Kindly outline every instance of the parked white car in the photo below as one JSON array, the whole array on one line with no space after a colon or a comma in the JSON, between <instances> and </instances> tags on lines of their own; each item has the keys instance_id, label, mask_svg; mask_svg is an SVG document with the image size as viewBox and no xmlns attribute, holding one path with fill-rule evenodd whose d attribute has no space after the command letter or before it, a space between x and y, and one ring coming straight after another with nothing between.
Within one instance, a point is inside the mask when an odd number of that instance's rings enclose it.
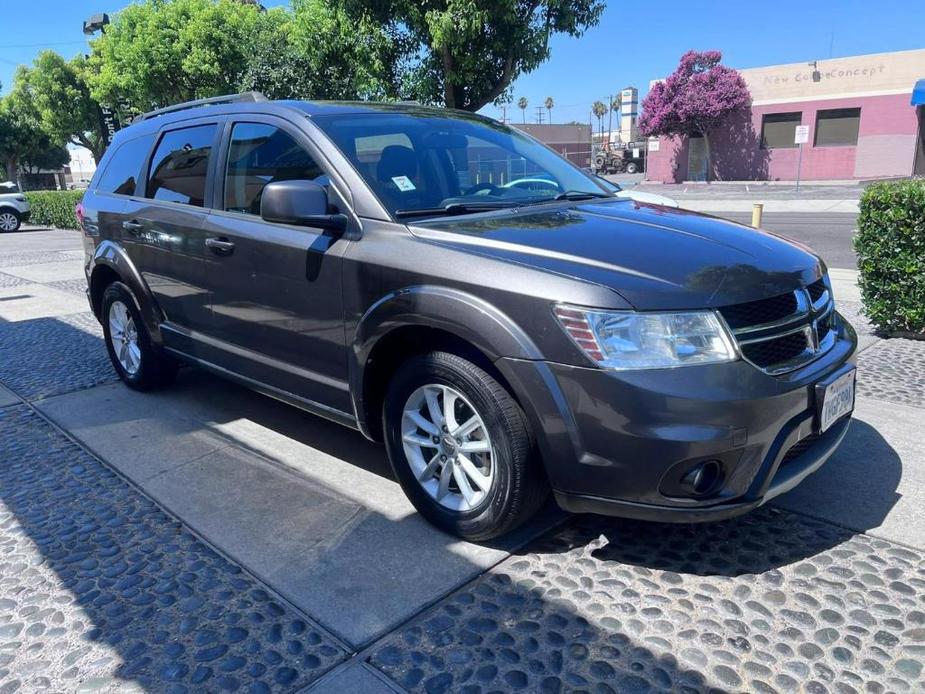
<instances>
[{"instance_id":1,"label":"parked white car","mask_svg":"<svg viewBox=\"0 0 925 694\"><path fill-rule=\"evenodd\" d=\"M20 227L21 223L28 220L31 212L30 205L16 184L8 181L0 183L0 233L17 231Z\"/></svg>"},{"instance_id":2,"label":"parked white car","mask_svg":"<svg viewBox=\"0 0 925 694\"><path fill-rule=\"evenodd\" d=\"M618 184L603 177L592 174L605 189L614 193L616 197L634 200L638 202L676 208L680 207L679 203L675 200L666 196L624 188ZM513 180L500 187L505 188L515 188L538 192L548 192L552 194L560 192L556 184L548 179L527 177Z\"/></svg>"}]
</instances>

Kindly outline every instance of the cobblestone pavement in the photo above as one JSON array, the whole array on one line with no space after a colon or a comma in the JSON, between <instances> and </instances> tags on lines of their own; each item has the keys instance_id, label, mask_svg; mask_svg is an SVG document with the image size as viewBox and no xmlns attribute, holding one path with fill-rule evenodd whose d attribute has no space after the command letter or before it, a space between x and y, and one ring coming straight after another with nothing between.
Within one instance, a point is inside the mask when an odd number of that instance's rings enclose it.
<instances>
[{"instance_id":1,"label":"cobblestone pavement","mask_svg":"<svg viewBox=\"0 0 925 694\"><path fill-rule=\"evenodd\" d=\"M0 448L5 454L0 471L0 692L129 690L136 689L176 692L294 690L306 684L347 656L344 649L304 615L269 593L261 584L202 543L156 505L62 435L24 405L0 409Z\"/></svg>"},{"instance_id":2,"label":"cobblestone pavement","mask_svg":"<svg viewBox=\"0 0 925 694\"><path fill-rule=\"evenodd\" d=\"M0 322L0 381L26 399L36 399L82 389L118 380L102 342L102 329L91 312L52 318L41 318L17 322Z\"/></svg>"},{"instance_id":3,"label":"cobblestone pavement","mask_svg":"<svg viewBox=\"0 0 925 694\"><path fill-rule=\"evenodd\" d=\"M672 526L581 518L521 556L514 557L438 605L373 652L370 661L412 692L483 692L500 690L625 692L660 691L742 691L873 692L921 690L925 645L925 557L919 552L776 509L765 509L739 520L699 526Z\"/></svg>"},{"instance_id":4,"label":"cobblestone pavement","mask_svg":"<svg viewBox=\"0 0 925 694\"><path fill-rule=\"evenodd\" d=\"M925 408L925 341L899 338L883 339L859 355L858 362L859 369L858 386L858 395L867 396L881 400Z\"/></svg>"}]
</instances>

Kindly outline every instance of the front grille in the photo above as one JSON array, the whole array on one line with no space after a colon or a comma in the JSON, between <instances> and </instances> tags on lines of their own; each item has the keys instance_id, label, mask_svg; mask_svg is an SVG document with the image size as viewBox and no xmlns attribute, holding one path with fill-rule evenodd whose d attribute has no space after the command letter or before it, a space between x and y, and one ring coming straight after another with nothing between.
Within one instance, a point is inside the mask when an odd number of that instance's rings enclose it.
<instances>
[{"instance_id":1,"label":"front grille","mask_svg":"<svg viewBox=\"0 0 925 694\"><path fill-rule=\"evenodd\" d=\"M799 441L790 448L782 459L779 468L781 468L795 460L812 447L822 436L818 434L812 434Z\"/></svg>"},{"instance_id":2,"label":"front grille","mask_svg":"<svg viewBox=\"0 0 925 694\"><path fill-rule=\"evenodd\" d=\"M807 286L807 291L813 303L816 303L823 295L826 292L827 288L825 277Z\"/></svg>"},{"instance_id":3,"label":"front grille","mask_svg":"<svg viewBox=\"0 0 925 694\"><path fill-rule=\"evenodd\" d=\"M835 319L834 306L827 276L809 285L789 293L745 303L721 307L719 312L732 330L744 358L769 374L778 375L794 370L814 360L830 349L835 341Z\"/></svg>"},{"instance_id":4,"label":"front grille","mask_svg":"<svg viewBox=\"0 0 925 694\"><path fill-rule=\"evenodd\" d=\"M742 345L743 355L751 362L760 368L769 368L782 363L791 361L799 357L808 347L804 332L798 332L762 341Z\"/></svg>"},{"instance_id":5,"label":"front grille","mask_svg":"<svg viewBox=\"0 0 925 694\"><path fill-rule=\"evenodd\" d=\"M720 308L720 311L729 326L734 329L779 321L795 313L798 309L798 302L795 294L791 292L769 298Z\"/></svg>"}]
</instances>

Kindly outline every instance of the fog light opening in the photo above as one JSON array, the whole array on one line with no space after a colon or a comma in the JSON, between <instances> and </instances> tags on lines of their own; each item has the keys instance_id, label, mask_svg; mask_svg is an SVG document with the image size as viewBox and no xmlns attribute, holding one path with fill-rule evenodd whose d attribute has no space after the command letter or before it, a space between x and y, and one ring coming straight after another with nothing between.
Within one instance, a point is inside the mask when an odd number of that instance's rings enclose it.
<instances>
[{"instance_id":1,"label":"fog light opening","mask_svg":"<svg viewBox=\"0 0 925 694\"><path fill-rule=\"evenodd\" d=\"M698 464L689 470L681 480L681 484L693 495L700 496L704 496L710 494L717 487L721 480L722 474L722 466L718 460L709 460Z\"/></svg>"}]
</instances>

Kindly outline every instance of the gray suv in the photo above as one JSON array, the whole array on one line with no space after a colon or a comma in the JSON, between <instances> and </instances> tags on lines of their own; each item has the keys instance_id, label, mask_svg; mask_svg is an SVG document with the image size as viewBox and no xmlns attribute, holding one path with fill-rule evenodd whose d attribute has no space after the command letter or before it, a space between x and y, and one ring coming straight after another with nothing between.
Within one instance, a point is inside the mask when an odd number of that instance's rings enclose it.
<instances>
[{"instance_id":1,"label":"gray suv","mask_svg":"<svg viewBox=\"0 0 925 694\"><path fill-rule=\"evenodd\" d=\"M810 250L767 233L701 214L617 198L591 177L527 135L477 115L406 104L276 102L248 94L190 103L146 114L116 136L78 209L85 238L89 302L102 324L112 365L127 385L140 391L170 384L180 362L199 366L384 442L396 477L417 509L440 528L480 541L509 531L532 515L551 492L564 510L680 522L721 519L748 511L791 488L822 465L846 434L854 401L856 333L836 312L825 265ZM541 186L510 184L523 180L549 182Z\"/></svg>"}]
</instances>

